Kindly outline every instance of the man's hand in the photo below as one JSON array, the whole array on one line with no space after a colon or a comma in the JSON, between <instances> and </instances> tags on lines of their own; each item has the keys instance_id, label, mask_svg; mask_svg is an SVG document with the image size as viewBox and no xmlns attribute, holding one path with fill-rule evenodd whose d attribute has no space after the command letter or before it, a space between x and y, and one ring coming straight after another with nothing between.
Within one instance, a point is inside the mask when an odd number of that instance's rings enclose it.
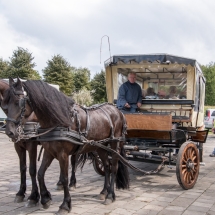
<instances>
[{"instance_id":1,"label":"man's hand","mask_svg":"<svg viewBox=\"0 0 215 215\"><path fill-rule=\"evenodd\" d=\"M137 104L138 109L139 108L140 108L142 104L139 102Z\"/></svg>"},{"instance_id":2,"label":"man's hand","mask_svg":"<svg viewBox=\"0 0 215 215\"><path fill-rule=\"evenodd\" d=\"M126 108L130 108L130 106L127 102L125 105Z\"/></svg>"}]
</instances>

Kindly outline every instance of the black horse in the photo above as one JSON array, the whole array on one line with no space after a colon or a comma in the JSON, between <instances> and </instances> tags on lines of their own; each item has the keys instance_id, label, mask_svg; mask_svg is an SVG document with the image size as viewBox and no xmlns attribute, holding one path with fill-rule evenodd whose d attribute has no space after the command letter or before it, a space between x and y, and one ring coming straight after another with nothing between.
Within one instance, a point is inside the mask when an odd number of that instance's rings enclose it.
<instances>
[{"instance_id":1,"label":"black horse","mask_svg":"<svg viewBox=\"0 0 215 215\"><path fill-rule=\"evenodd\" d=\"M17 153L19 158L20 170L20 186L19 190L16 195L14 202L18 203L23 201L25 197L26 187L26 171L27 167L26 162L26 153L28 150L29 158L29 173L31 178L32 184L32 188L31 193L26 204L26 207L32 207L36 205L38 203L40 196L38 189L36 178L37 168L36 161L37 163L37 146L41 144L34 138L32 139L16 141L14 139L14 147ZM69 187L71 191L72 190L76 187L76 182L75 171L77 158L75 156L71 156L72 173L71 175ZM9 89L9 84L7 81L0 79L0 102L3 100L4 96L6 90ZM32 112L30 116L26 118L25 117L25 122L30 124L27 125L29 129L29 125L34 127L34 124L31 124L33 122L38 122L37 118L34 112ZM62 184L63 183L59 180L57 184L57 188L58 190L63 189ZM7 109L3 109L7 116ZM81 158L80 161L81 163Z\"/></svg>"},{"instance_id":2,"label":"black horse","mask_svg":"<svg viewBox=\"0 0 215 215\"><path fill-rule=\"evenodd\" d=\"M39 121L41 128L46 129L58 126L65 127L78 132L80 136L85 136L86 139L96 141L107 140L102 142L100 146L108 146L125 157L122 138L125 130L125 122L123 114L111 104L104 104L96 108L88 108L87 110L79 106L71 99L42 81L27 81L22 83L19 79L15 84L10 78L10 89L7 91L2 103L3 107L8 110L8 118L6 126L6 133L9 137L14 138L18 136L16 129L19 124L34 111ZM96 151L103 163L105 172L105 182L104 187L101 193L105 198L105 203L109 203L115 200L114 185L116 179L116 188L128 188L129 184L128 169L119 160L117 153L112 153L111 170L111 176L110 178L109 161L108 156L110 152L97 145L93 145L88 141L83 145L72 143L68 141L55 141L51 142L42 142L44 149L43 160L38 172L38 178L40 187L41 203L45 209L50 206L51 196L45 185L44 176L47 169L55 157L60 163L61 179L64 189L64 199L57 214L63 214L71 211L71 199L68 187L68 159L69 155L83 154L89 152ZM25 95L25 90L27 93L27 98Z\"/></svg>"},{"instance_id":3,"label":"black horse","mask_svg":"<svg viewBox=\"0 0 215 215\"><path fill-rule=\"evenodd\" d=\"M36 179L37 168L36 166L37 152L37 148L38 142L35 140L21 140L17 142L14 141L14 147L17 153L19 158L20 172L20 186L19 190L16 195L14 202L18 203L23 201L25 197L26 187L26 168L27 170L26 161L26 151L28 151L29 155L29 173L31 178L32 184L32 188L31 193L26 204L26 207L32 207L36 205L38 203L40 196ZM0 102L2 101L4 97L5 91L9 89L9 85L7 81L0 79ZM25 120L27 122L37 122L37 119L33 111ZM7 114L7 109L2 108L6 114Z\"/></svg>"}]
</instances>

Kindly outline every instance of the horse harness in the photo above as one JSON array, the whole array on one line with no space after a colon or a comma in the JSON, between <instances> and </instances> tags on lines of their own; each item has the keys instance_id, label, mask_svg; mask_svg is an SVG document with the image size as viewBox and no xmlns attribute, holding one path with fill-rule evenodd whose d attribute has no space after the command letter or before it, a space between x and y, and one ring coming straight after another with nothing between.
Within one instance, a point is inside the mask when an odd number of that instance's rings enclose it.
<instances>
[{"instance_id":1,"label":"horse harness","mask_svg":"<svg viewBox=\"0 0 215 215\"><path fill-rule=\"evenodd\" d=\"M20 99L19 97L19 107L21 108L21 112L20 116L18 120L16 120L12 118L7 117L5 120L6 121L10 121L17 125L17 123L19 128L22 123L22 120L24 117L26 109L25 110L26 100L29 100L26 94L25 93L24 89L23 89L19 91L14 91L16 90L12 87L11 87L13 90L14 95L17 96L23 95L24 97Z\"/></svg>"},{"instance_id":2,"label":"horse harness","mask_svg":"<svg viewBox=\"0 0 215 215\"><path fill-rule=\"evenodd\" d=\"M86 113L87 117L87 120L85 132L81 132L81 124L79 115L77 109L73 106L71 109L71 116L72 122L76 117L76 122L78 131L71 130L70 128L60 127L56 127L48 129L43 129L37 128L37 134L30 135L23 134L24 132L22 122L22 118L23 120L25 113L26 109L25 107L27 99L31 107L30 101L24 90L20 91L16 91L13 87L13 93L17 96L24 95L24 98L19 98L19 106L21 109L19 120L16 120L11 118L7 118L6 121L11 121L18 125L17 131L19 135L17 142L22 138L23 139L37 138L36 140L40 142L47 141L63 140L68 141L74 144L82 145L89 144L93 146L96 146L105 150L112 154L116 154L121 162L126 166L136 171L141 172L145 174L155 174L164 166L165 158L163 160L156 170L149 171L145 171L140 169L136 167L131 164L116 151L104 145L104 143L111 142L115 142L119 143L121 141L125 142L125 136L127 127L125 118L123 113L119 112L123 115L123 133L122 131L123 136L118 138L114 137L114 128L111 120L109 116L102 107L103 106L110 103L104 103L99 105L95 105L87 108L80 106ZM90 122L89 111L99 109L105 114L108 119L110 125L111 131L110 137L99 141L90 140L86 139L86 137L89 131L90 126ZM118 145L117 149L120 146Z\"/></svg>"},{"instance_id":3,"label":"horse harness","mask_svg":"<svg viewBox=\"0 0 215 215\"><path fill-rule=\"evenodd\" d=\"M74 117L76 120L76 125L78 129L79 134L83 135L84 137L88 137L87 136L89 132L90 124L90 119L89 112L95 110L101 110L104 114L108 120L110 126L111 132L109 139L114 139L114 127L111 119L107 112L102 108L103 106L108 104L109 105L113 105L109 103L102 103L104 104L99 104L91 106L92 107L88 107L78 106L85 111L86 115L87 122L86 123L86 128L84 132L81 131L81 127L80 118L77 109L73 106L71 109L71 114L72 122L74 122ZM123 128L127 127L126 126L126 122L123 114ZM123 129L123 133L122 131L123 137L124 137L126 133L126 129Z\"/></svg>"},{"instance_id":4,"label":"horse harness","mask_svg":"<svg viewBox=\"0 0 215 215\"><path fill-rule=\"evenodd\" d=\"M73 130L69 128L63 127L57 127L45 134L43 133L48 129L38 129L38 140L41 141L65 140L76 144L81 145L87 144L94 145L97 143L103 144L107 142L116 142L125 141L126 127L126 122L123 114L123 133L122 131L123 136L121 137L114 137L114 127L112 122L109 116L105 110L101 107L109 103L102 103L104 104L96 105L87 108L80 106L80 108L84 110L86 114L86 129L83 131L81 131L81 122L79 114L77 109L73 106L70 111L70 113L71 119L73 123L76 122L76 130ZM95 109L100 109L105 115L107 118L110 125L111 131L110 137L107 138L99 141L89 140L88 141L87 136L89 132L91 122L90 121L90 117L89 115L91 110L97 110Z\"/></svg>"}]
</instances>

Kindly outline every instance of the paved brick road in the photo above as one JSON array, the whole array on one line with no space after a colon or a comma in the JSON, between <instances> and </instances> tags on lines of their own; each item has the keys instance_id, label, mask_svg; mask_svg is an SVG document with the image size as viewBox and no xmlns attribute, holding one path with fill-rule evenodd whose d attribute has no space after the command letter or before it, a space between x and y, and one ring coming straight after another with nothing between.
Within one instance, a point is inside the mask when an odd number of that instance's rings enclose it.
<instances>
[{"instance_id":1,"label":"paved brick road","mask_svg":"<svg viewBox=\"0 0 215 215\"><path fill-rule=\"evenodd\" d=\"M179 214L188 215L194 215L215 214L215 159L208 156L212 151L215 146L215 135L209 137L207 142L204 147L204 158L205 166L201 166L198 181L194 188L190 190L183 190L178 184L175 173L175 169L164 168L159 174L151 176L144 176L136 172L130 171L131 185L129 190L116 191L117 200L113 204L105 206L97 197L102 188L103 182L103 178L95 173L92 166L87 164L82 173L78 170L77 175L77 179L78 183L75 191L71 191L72 201L73 208L71 214L78 214L89 215L96 214L111 215L120 214L127 215L131 214L136 215L148 214L152 215L156 214L163 215L175 215ZM39 203L37 207L31 208L25 208L25 202L21 203L13 203L15 195L18 190L20 182L18 157L13 147L13 143L8 140L7 136L0 134L0 214L7 214L11 215L16 214L47 215L56 212L63 199L63 192L55 190L55 186L59 176L59 166L57 161L54 161L46 174L46 184L53 197L52 205L45 211ZM151 169L156 165L133 162L135 166ZM27 185L26 200L30 193L31 183L29 175L27 173ZM38 161L38 166L41 164Z\"/></svg>"}]
</instances>

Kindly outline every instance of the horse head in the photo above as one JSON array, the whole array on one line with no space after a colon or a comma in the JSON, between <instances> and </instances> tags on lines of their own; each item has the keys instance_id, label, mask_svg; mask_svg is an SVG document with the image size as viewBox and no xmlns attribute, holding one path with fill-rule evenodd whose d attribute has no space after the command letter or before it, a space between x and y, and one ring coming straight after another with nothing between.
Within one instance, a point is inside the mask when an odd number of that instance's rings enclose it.
<instances>
[{"instance_id":1,"label":"horse head","mask_svg":"<svg viewBox=\"0 0 215 215\"><path fill-rule=\"evenodd\" d=\"M25 123L27 118L30 116L33 111L27 100L28 100L27 94L24 90L23 85L20 79L18 78L16 83L12 78L9 78L9 86L10 86L6 91L3 98L1 105L4 110L6 110L7 114L6 125L6 133L10 138L15 139L19 136L17 131L18 127Z\"/></svg>"}]
</instances>

